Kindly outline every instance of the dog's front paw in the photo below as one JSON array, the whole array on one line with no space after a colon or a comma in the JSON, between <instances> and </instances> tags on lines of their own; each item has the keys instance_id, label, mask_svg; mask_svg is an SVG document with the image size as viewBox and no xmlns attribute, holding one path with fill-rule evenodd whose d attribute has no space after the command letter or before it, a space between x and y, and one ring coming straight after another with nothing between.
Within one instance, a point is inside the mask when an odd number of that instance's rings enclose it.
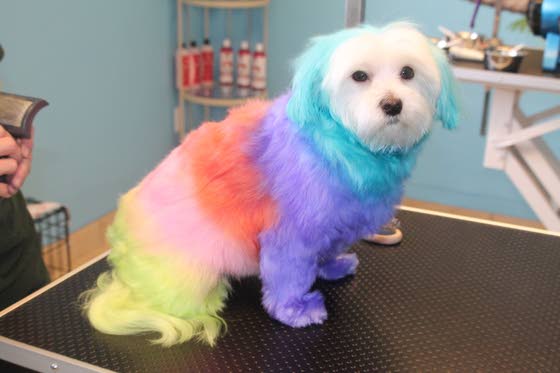
<instances>
[{"instance_id":1,"label":"dog's front paw","mask_svg":"<svg viewBox=\"0 0 560 373\"><path fill-rule=\"evenodd\" d=\"M278 305L269 311L272 317L283 323L292 327L304 327L313 324L320 324L327 319L327 313L321 293L317 291L313 291L298 299L293 299L285 303L278 304Z\"/></svg>"},{"instance_id":2,"label":"dog's front paw","mask_svg":"<svg viewBox=\"0 0 560 373\"><path fill-rule=\"evenodd\" d=\"M356 269L359 261L355 253L347 254L349 253L340 255L336 258L325 262L320 265L319 268L318 276L323 279L328 280L337 280L349 275L355 274Z\"/></svg>"}]
</instances>

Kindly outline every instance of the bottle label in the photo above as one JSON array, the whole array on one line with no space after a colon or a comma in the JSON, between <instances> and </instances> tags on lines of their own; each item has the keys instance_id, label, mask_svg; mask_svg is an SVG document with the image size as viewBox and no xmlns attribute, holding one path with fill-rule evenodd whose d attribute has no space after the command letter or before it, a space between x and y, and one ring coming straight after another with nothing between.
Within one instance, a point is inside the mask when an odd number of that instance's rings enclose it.
<instances>
[{"instance_id":1,"label":"bottle label","mask_svg":"<svg viewBox=\"0 0 560 373\"><path fill-rule=\"evenodd\" d=\"M185 53L184 52L181 56L182 79L182 87L180 88L184 89L189 88L191 84L190 73L190 55Z\"/></svg>"},{"instance_id":2,"label":"bottle label","mask_svg":"<svg viewBox=\"0 0 560 373\"><path fill-rule=\"evenodd\" d=\"M252 76L251 85L253 89L258 90L262 90L266 89L266 63L267 61L265 55L256 55L253 61L252 72Z\"/></svg>"},{"instance_id":3,"label":"bottle label","mask_svg":"<svg viewBox=\"0 0 560 373\"><path fill-rule=\"evenodd\" d=\"M251 56L249 52L241 51L238 56L237 73L237 85L240 87L250 87L250 76L251 68L250 64L251 60Z\"/></svg>"},{"instance_id":4,"label":"bottle label","mask_svg":"<svg viewBox=\"0 0 560 373\"><path fill-rule=\"evenodd\" d=\"M230 51L220 52L220 84L233 84L233 53Z\"/></svg>"},{"instance_id":5,"label":"bottle label","mask_svg":"<svg viewBox=\"0 0 560 373\"><path fill-rule=\"evenodd\" d=\"M202 83L207 85L212 83L213 79L213 52L211 51L207 51L202 54Z\"/></svg>"},{"instance_id":6,"label":"bottle label","mask_svg":"<svg viewBox=\"0 0 560 373\"><path fill-rule=\"evenodd\" d=\"M192 70L193 84L196 86L200 85L201 81L201 58L200 53L194 53L192 57Z\"/></svg>"}]
</instances>

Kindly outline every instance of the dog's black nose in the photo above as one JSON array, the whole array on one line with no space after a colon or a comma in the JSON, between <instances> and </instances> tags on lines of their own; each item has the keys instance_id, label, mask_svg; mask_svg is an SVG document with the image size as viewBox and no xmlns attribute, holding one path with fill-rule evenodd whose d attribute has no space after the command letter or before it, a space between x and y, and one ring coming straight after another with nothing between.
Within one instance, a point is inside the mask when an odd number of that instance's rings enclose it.
<instances>
[{"instance_id":1,"label":"dog's black nose","mask_svg":"<svg viewBox=\"0 0 560 373\"><path fill-rule=\"evenodd\" d=\"M399 114L402 110L402 102L400 99L391 97L392 98L385 98L380 101L379 105L386 115L391 116L395 116Z\"/></svg>"}]
</instances>

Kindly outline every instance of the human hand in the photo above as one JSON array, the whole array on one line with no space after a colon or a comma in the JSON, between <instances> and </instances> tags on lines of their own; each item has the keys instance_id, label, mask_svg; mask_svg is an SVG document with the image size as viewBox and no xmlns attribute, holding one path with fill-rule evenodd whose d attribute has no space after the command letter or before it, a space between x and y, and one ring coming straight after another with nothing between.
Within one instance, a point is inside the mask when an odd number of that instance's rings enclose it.
<instances>
[{"instance_id":1,"label":"human hand","mask_svg":"<svg viewBox=\"0 0 560 373\"><path fill-rule=\"evenodd\" d=\"M31 139L15 139L0 125L0 175L6 175L6 179L7 183L0 183L0 198L8 198L16 194L23 184L31 169L33 142L33 129Z\"/></svg>"}]
</instances>

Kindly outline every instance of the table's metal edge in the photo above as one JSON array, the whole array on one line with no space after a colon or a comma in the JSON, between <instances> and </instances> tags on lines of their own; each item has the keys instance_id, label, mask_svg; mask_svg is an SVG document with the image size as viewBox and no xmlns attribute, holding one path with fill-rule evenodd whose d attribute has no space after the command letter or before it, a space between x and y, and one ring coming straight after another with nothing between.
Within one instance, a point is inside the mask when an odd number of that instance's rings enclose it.
<instances>
[{"instance_id":1,"label":"table's metal edge","mask_svg":"<svg viewBox=\"0 0 560 373\"><path fill-rule=\"evenodd\" d=\"M555 232L537 228L528 227L520 225L505 223L479 218L470 217L462 215L455 214L442 212L438 211L412 207L404 205L399 205L398 209L405 211L420 213L431 215L472 222L494 226L512 229L519 230L551 236L560 237L560 232Z\"/></svg>"},{"instance_id":2,"label":"table's metal edge","mask_svg":"<svg viewBox=\"0 0 560 373\"><path fill-rule=\"evenodd\" d=\"M62 355L23 343L1 336L0 337L0 359L31 369L41 372L55 371L58 372L75 372L79 373L86 372L101 372L105 373L114 371L109 370Z\"/></svg>"},{"instance_id":3,"label":"table's metal edge","mask_svg":"<svg viewBox=\"0 0 560 373\"><path fill-rule=\"evenodd\" d=\"M0 314L0 318L36 297L76 274L88 267L94 263L104 258L108 255L109 251L108 250L68 273L62 276L56 280L39 289L33 293L1 311Z\"/></svg>"}]
</instances>

